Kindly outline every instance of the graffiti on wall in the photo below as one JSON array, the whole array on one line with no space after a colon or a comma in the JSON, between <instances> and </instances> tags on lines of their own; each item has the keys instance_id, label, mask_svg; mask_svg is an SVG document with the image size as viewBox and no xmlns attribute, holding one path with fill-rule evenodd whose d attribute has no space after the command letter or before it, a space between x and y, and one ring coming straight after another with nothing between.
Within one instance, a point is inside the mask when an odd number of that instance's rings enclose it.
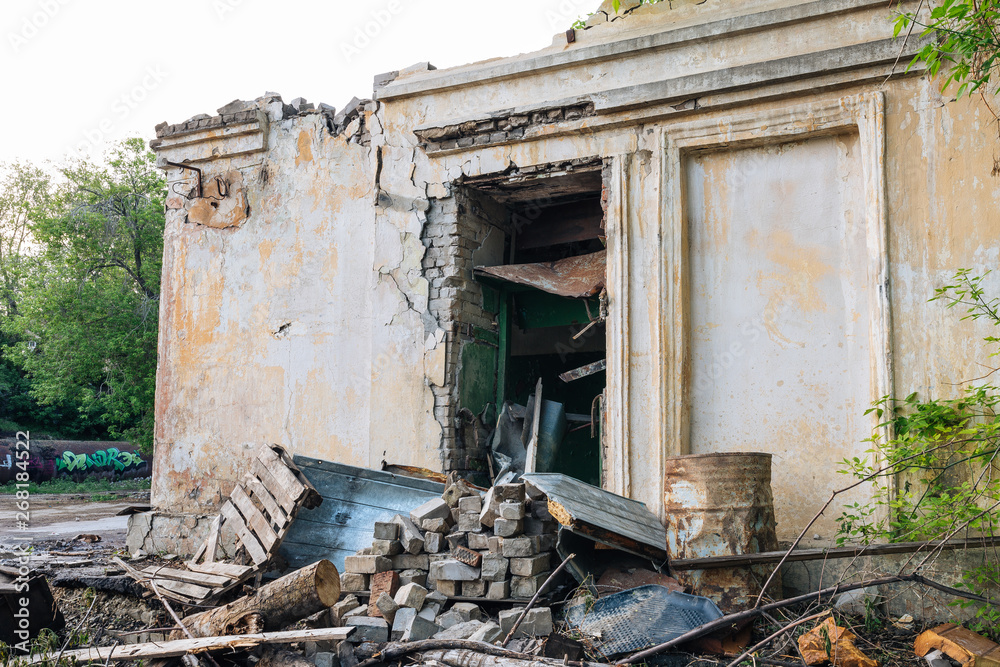
<instances>
[{"instance_id":1,"label":"graffiti on wall","mask_svg":"<svg viewBox=\"0 0 1000 667\"><path fill-rule=\"evenodd\" d=\"M45 481L58 476L68 476L78 480L90 477L96 477L117 479L149 476L150 465L141 452L133 448L126 442L113 443L90 441L50 441L39 441L28 464L28 471L32 481ZM0 439L0 484L12 481L16 456L10 442Z\"/></svg>"},{"instance_id":2,"label":"graffiti on wall","mask_svg":"<svg viewBox=\"0 0 1000 667\"><path fill-rule=\"evenodd\" d=\"M112 447L104 450L99 450L90 454L75 454L71 451L64 451L61 456L55 459L57 472L89 471L95 469L105 469L119 471L123 471L130 466L138 466L146 463L137 452L122 451Z\"/></svg>"}]
</instances>

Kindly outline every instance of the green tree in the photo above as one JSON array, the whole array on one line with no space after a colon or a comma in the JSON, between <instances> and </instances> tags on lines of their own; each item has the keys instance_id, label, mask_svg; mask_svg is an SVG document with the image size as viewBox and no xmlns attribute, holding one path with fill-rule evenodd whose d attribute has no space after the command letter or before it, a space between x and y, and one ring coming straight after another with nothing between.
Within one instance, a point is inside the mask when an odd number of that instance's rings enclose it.
<instances>
[{"instance_id":1,"label":"green tree","mask_svg":"<svg viewBox=\"0 0 1000 667\"><path fill-rule=\"evenodd\" d=\"M895 35L919 29L923 37L934 37L920 49L910 66L922 61L926 64L931 75L935 76L942 72L946 74L945 85L958 84L957 95L970 94L988 84L996 73L1000 56L1000 0L942 0L925 13L920 12L925 3L921 0L915 12L899 13L895 25Z\"/></svg>"},{"instance_id":2,"label":"green tree","mask_svg":"<svg viewBox=\"0 0 1000 667\"><path fill-rule=\"evenodd\" d=\"M77 428L103 426L110 437L125 438L149 449L152 443L153 410L165 185L141 139L126 141L112 150L106 167L81 162L60 170L68 183L54 215L41 215L31 223L32 234L43 250L22 267L23 290L17 311L6 330L18 340L6 348L6 357L23 368L31 382L31 393L42 405L76 404L81 422Z\"/></svg>"}]
</instances>

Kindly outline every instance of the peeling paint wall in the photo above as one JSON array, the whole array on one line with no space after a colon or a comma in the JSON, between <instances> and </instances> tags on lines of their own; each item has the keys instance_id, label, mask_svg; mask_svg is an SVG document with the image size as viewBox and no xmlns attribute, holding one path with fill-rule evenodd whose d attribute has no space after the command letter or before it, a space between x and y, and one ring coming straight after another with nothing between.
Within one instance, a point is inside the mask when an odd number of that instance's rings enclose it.
<instances>
[{"instance_id":1,"label":"peeling paint wall","mask_svg":"<svg viewBox=\"0 0 1000 667\"><path fill-rule=\"evenodd\" d=\"M166 232L157 403L154 506L174 513L210 511L227 495L260 443L279 443L294 451L353 465L377 467L386 455L395 463L439 467L436 440L439 429L430 408L433 398L425 378L425 358L431 360L438 343L431 328L427 338L411 334L425 325L413 305L426 297L426 284L420 276L420 212L408 212L410 229L396 227L391 214L376 215L375 141L367 139L362 115L340 133L330 131L330 118L320 112L293 113L271 97L255 104L269 115L265 149L230 157L246 148L224 130L166 136L156 147L159 157L176 163L208 154L213 159L197 162L207 183L214 175L242 175L242 191L250 215L238 227L197 224L185 196L195 184L192 171L167 167L171 191ZM392 403L377 397L393 395Z\"/></svg>"},{"instance_id":2,"label":"peeling paint wall","mask_svg":"<svg viewBox=\"0 0 1000 667\"><path fill-rule=\"evenodd\" d=\"M990 113L977 98L954 102L917 71L888 76L919 44L892 41L891 10L876 0L759 0L743 3L710 0L639 7L625 18L580 31L571 45L562 34L541 52L445 70L414 66L378 88L361 116L352 118L263 98L223 128L204 118L164 134L157 153L169 161L197 160L208 176L240 172L249 215L236 226L192 225L182 195L171 196L165 253L158 388L154 505L194 513L217 504L260 442L278 442L297 452L357 465L399 464L465 470L480 452L469 448L457 426L462 326L495 326L469 271L503 232L502 209L474 216L462 183L471 178L507 176L597 158L608 164L608 351L605 486L641 501L662 515L663 458L714 448L711 442L692 445L692 415L702 408L682 387L691 378L690 303L692 241L679 223L690 218L690 188L683 184L688 151L773 147L835 134L856 134L867 152L859 171L818 170L816 179L846 178L860 188L868 234L884 223L887 247L874 246L888 270L887 281L873 260L865 277L843 287L847 299L858 281L890 298L885 318L869 320L887 345L879 363L851 365L849 374L875 368L867 389L891 383L898 393L955 394L953 382L979 376L985 323L964 322L928 298L960 267L986 270L998 262L1000 180L992 174L998 142ZM819 463L808 457L808 427L775 457L775 495L785 507L800 501L801 478ZM856 449L862 427L852 428L846 422L827 426L836 442L820 465ZM864 404L864 381L835 380L842 415ZM721 197L710 169L704 177L706 226ZM790 265L782 276L807 290L830 287ZM774 444L763 427L738 444L748 450L766 450ZM782 540L801 529L806 510L779 525ZM192 173L171 166L167 175L189 193ZM719 173L738 175L743 166L736 160ZM836 484L836 474L825 474L817 486ZM753 206L754 197L741 193L740 206ZM736 249L727 261L747 261Z\"/></svg>"}]
</instances>

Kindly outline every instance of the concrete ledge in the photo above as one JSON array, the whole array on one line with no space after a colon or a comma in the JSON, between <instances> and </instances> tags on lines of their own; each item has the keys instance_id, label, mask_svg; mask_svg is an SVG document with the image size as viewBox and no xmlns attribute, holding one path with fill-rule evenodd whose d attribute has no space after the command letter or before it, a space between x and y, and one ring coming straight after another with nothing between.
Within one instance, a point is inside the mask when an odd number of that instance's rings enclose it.
<instances>
[{"instance_id":1,"label":"concrete ledge","mask_svg":"<svg viewBox=\"0 0 1000 667\"><path fill-rule=\"evenodd\" d=\"M723 38L777 28L826 17L877 7L885 7L885 0L820 0L813 2L735 17L602 44L586 45L555 53L546 53L526 58L515 57L476 68L468 69L437 70L434 75L408 79L399 79L379 90L377 96L381 100L398 99L476 84L480 84L595 61L601 61L627 54L635 54L645 51L680 46L688 43Z\"/></svg>"}]
</instances>

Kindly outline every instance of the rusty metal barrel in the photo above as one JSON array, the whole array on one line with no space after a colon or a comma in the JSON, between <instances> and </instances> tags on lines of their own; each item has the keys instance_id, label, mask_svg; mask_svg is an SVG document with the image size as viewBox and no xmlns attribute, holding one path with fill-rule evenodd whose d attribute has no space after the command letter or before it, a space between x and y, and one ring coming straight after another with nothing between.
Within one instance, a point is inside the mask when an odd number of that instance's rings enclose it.
<instances>
[{"instance_id":1,"label":"rusty metal barrel","mask_svg":"<svg viewBox=\"0 0 1000 667\"><path fill-rule=\"evenodd\" d=\"M672 559L690 559L778 550L771 481L771 453L716 453L673 457L666 460L664 494L668 553ZM746 609L753 605L762 586L773 569L773 565L718 569L678 571L676 577L696 594L711 598L727 613ZM780 595L780 578L776 577L768 593Z\"/></svg>"}]
</instances>

